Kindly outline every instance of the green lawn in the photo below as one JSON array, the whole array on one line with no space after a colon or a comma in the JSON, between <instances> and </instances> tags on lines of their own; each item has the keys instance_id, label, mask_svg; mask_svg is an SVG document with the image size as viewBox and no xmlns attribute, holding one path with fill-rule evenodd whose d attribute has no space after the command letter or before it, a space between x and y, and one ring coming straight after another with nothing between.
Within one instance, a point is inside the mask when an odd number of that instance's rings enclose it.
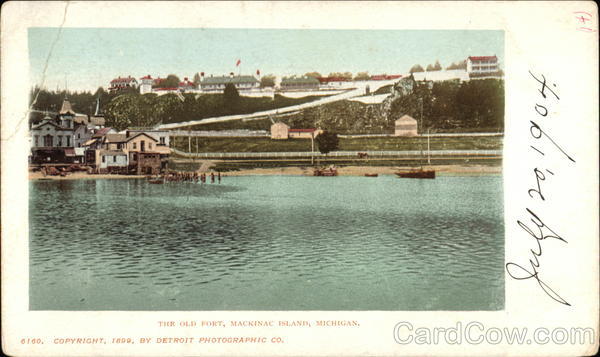
<instances>
[{"instance_id":1,"label":"green lawn","mask_svg":"<svg viewBox=\"0 0 600 357\"><path fill-rule=\"evenodd\" d=\"M192 152L280 152L311 151L311 139L303 139L273 140L269 138L223 138L204 137L200 138L192 138L191 143ZM340 138L339 151L419 150L427 150L427 138L421 137L376 137L374 138ZM430 139L430 150L497 150L502 149L502 137L435 137ZM171 145L177 149L188 152L188 138L177 137L172 139Z\"/></svg>"}]
</instances>

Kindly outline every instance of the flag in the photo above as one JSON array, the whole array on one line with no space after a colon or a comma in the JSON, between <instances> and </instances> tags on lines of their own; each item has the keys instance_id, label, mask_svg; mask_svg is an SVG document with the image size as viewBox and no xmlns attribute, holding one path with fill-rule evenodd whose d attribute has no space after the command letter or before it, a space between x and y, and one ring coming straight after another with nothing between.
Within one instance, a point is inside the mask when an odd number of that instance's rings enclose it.
<instances>
[{"instance_id":1,"label":"flag","mask_svg":"<svg viewBox=\"0 0 600 357\"><path fill-rule=\"evenodd\" d=\"M240 65L241 63L241 59L238 59L236 63L236 67Z\"/></svg>"},{"instance_id":2,"label":"flag","mask_svg":"<svg viewBox=\"0 0 600 357\"><path fill-rule=\"evenodd\" d=\"M260 70L257 69L256 74L259 75L260 75Z\"/></svg>"}]
</instances>

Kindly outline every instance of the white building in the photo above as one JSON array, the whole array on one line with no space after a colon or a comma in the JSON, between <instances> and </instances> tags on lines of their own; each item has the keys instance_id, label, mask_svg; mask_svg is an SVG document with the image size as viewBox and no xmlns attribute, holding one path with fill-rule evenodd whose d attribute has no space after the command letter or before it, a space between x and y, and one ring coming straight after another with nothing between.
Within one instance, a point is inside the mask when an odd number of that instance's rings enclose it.
<instances>
[{"instance_id":1,"label":"white building","mask_svg":"<svg viewBox=\"0 0 600 357\"><path fill-rule=\"evenodd\" d=\"M157 140L157 145L169 147L170 145L170 134L168 130L159 130L151 128L131 128L124 131L126 138L128 138L138 135L136 134L144 133L152 137Z\"/></svg>"},{"instance_id":2,"label":"white building","mask_svg":"<svg viewBox=\"0 0 600 357\"><path fill-rule=\"evenodd\" d=\"M215 76L205 77L202 72L200 82L200 87L203 92L223 92L227 84L231 83L234 84L238 91L242 91L255 90L260 88L260 82L253 76L232 76L234 75L226 76Z\"/></svg>"},{"instance_id":3,"label":"white building","mask_svg":"<svg viewBox=\"0 0 600 357\"><path fill-rule=\"evenodd\" d=\"M270 129L271 135L271 139L288 139L289 130L289 126L282 122L278 122L273 124L272 124Z\"/></svg>"},{"instance_id":4,"label":"white building","mask_svg":"<svg viewBox=\"0 0 600 357\"><path fill-rule=\"evenodd\" d=\"M130 76L126 77L119 77L112 80L111 81L108 90L110 92L114 92L122 89L131 88L136 88L138 87L138 83L136 79Z\"/></svg>"},{"instance_id":5,"label":"white building","mask_svg":"<svg viewBox=\"0 0 600 357\"><path fill-rule=\"evenodd\" d=\"M98 154L99 158L98 167L101 171L111 171L115 169L120 170L126 170L128 165L127 157L127 153L122 151L106 150L99 150Z\"/></svg>"},{"instance_id":6,"label":"white building","mask_svg":"<svg viewBox=\"0 0 600 357\"><path fill-rule=\"evenodd\" d=\"M47 116L39 123L31 128L31 134L32 138L31 143L31 148L60 148L73 147L72 142L73 128L59 125L51 117Z\"/></svg>"},{"instance_id":7,"label":"white building","mask_svg":"<svg viewBox=\"0 0 600 357\"><path fill-rule=\"evenodd\" d=\"M418 136L418 125L417 120L408 115L405 115L395 121L395 131L394 136Z\"/></svg>"},{"instance_id":8,"label":"white building","mask_svg":"<svg viewBox=\"0 0 600 357\"><path fill-rule=\"evenodd\" d=\"M499 66L497 57L495 56L471 56L467 58L467 72L471 77L484 76L494 76L499 74Z\"/></svg>"},{"instance_id":9,"label":"white building","mask_svg":"<svg viewBox=\"0 0 600 357\"><path fill-rule=\"evenodd\" d=\"M140 90L140 94L152 93L152 85L154 81L154 79L149 75L146 76L140 78L140 84L139 88Z\"/></svg>"}]
</instances>

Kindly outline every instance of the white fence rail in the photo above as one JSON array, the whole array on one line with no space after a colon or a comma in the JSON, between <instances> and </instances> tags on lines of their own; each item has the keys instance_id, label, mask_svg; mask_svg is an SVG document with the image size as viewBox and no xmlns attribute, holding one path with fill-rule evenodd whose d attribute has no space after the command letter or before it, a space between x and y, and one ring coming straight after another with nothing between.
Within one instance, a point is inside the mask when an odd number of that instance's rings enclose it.
<instances>
[{"instance_id":1,"label":"white fence rail","mask_svg":"<svg viewBox=\"0 0 600 357\"><path fill-rule=\"evenodd\" d=\"M419 150L397 151L338 151L332 152L326 155L319 152L242 152L220 153L191 153L185 152L172 148L173 152L181 156L188 157L210 159L226 159L263 158L284 158L313 157L358 157L360 153L365 153L370 157L400 156L411 157L422 157L427 153ZM452 156L502 156L502 150L431 150L428 155L437 157Z\"/></svg>"}]
</instances>

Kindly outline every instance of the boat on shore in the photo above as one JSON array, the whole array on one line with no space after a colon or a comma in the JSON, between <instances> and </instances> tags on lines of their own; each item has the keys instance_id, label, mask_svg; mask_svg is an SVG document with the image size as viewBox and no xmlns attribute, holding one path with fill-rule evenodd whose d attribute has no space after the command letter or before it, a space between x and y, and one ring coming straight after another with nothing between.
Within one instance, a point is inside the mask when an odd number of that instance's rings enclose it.
<instances>
[{"instance_id":1,"label":"boat on shore","mask_svg":"<svg viewBox=\"0 0 600 357\"><path fill-rule=\"evenodd\" d=\"M326 169L325 168L321 169L319 168L315 168L313 172L313 176L338 176L338 172L336 168L332 167Z\"/></svg>"},{"instance_id":2,"label":"boat on shore","mask_svg":"<svg viewBox=\"0 0 600 357\"><path fill-rule=\"evenodd\" d=\"M404 171L400 171L395 173L398 177L403 178L408 178L429 179L435 179L435 170L424 170L422 169L420 170Z\"/></svg>"},{"instance_id":3,"label":"boat on shore","mask_svg":"<svg viewBox=\"0 0 600 357\"><path fill-rule=\"evenodd\" d=\"M367 177L378 177L378 174L376 173L365 173L364 176Z\"/></svg>"}]
</instances>

